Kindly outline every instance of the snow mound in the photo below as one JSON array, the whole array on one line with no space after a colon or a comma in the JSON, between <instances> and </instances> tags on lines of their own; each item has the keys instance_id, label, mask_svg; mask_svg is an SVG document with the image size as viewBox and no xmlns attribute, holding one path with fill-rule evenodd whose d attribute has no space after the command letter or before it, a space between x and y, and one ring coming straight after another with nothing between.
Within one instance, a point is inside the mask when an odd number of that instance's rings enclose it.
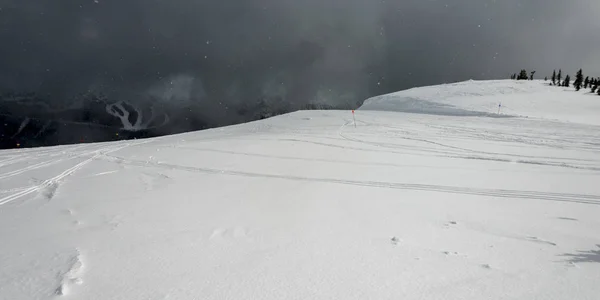
<instances>
[{"instance_id":1,"label":"snow mound","mask_svg":"<svg viewBox=\"0 0 600 300\"><path fill-rule=\"evenodd\" d=\"M530 117L581 123L600 125L600 120L595 113L600 110L600 98L585 89L577 92L572 88L554 87L543 81L517 81L511 80L477 81L470 80L463 82L416 88L371 98L366 101L360 109L365 110L386 111L453 116L517 117Z\"/></svg>"}]
</instances>

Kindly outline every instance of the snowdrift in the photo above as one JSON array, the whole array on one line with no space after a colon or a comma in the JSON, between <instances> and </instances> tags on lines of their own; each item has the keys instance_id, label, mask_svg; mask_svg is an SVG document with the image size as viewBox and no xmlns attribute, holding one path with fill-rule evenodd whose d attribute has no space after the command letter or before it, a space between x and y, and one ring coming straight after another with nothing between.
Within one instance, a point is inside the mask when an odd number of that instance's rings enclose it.
<instances>
[{"instance_id":1,"label":"snowdrift","mask_svg":"<svg viewBox=\"0 0 600 300\"><path fill-rule=\"evenodd\" d=\"M142 140L0 151L0 299L20 300L239 299L492 299L596 300L600 294L600 127L593 125L599 97L547 86L540 82L491 81L462 83L416 89L371 99L353 116L350 111L303 111L236 126ZM499 101L511 118L491 118Z\"/></svg>"},{"instance_id":2,"label":"snowdrift","mask_svg":"<svg viewBox=\"0 0 600 300\"><path fill-rule=\"evenodd\" d=\"M365 110L391 111L402 112L454 116L521 117L530 117L600 125L600 118L597 113L600 109L600 97L591 93L587 89L577 92L572 88L549 86L547 81L520 81L508 80L486 81L471 81L433 86L415 88L395 93L375 97L367 100L360 109Z\"/></svg>"}]
</instances>

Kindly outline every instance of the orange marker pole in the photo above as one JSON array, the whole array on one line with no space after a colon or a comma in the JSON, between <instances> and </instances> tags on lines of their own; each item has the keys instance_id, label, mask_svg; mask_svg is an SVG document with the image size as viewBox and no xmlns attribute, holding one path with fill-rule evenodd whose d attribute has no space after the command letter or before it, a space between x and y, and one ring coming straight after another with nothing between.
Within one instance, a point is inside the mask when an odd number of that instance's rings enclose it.
<instances>
[{"instance_id":1,"label":"orange marker pole","mask_svg":"<svg viewBox=\"0 0 600 300\"><path fill-rule=\"evenodd\" d=\"M352 113L354 124L355 129L356 127L355 112L354 110L353 110L352 109Z\"/></svg>"}]
</instances>

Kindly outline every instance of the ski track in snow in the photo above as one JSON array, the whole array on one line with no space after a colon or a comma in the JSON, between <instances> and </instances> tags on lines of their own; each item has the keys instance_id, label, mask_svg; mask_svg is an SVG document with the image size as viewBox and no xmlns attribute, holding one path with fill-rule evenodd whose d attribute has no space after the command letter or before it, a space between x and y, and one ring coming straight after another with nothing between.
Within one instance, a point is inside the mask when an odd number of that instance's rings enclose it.
<instances>
[{"instance_id":1,"label":"ski track in snow","mask_svg":"<svg viewBox=\"0 0 600 300\"><path fill-rule=\"evenodd\" d=\"M434 185L401 183L369 181L359 181L328 178L307 177L288 175L282 175L236 171L179 165L160 162L142 161L127 159L120 157L105 155L111 157L114 162L136 166L145 167L150 166L173 170L177 170L210 174L223 175L290 180L310 182L327 183L395 189L424 191L446 193L487 196L506 198L515 198L578 203L596 205L600 205L600 195L573 194L567 193L551 193L531 191L513 190L491 189L474 188Z\"/></svg>"},{"instance_id":2,"label":"ski track in snow","mask_svg":"<svg viewBox=\"0 0 600 300\"><path fill-rule=\"evenodd\" d=\"M62 179L72 174L92 161L100 156L123 149L132 145L132 143L127 143L125 144L111 145L80 154L75 156L80 157L92 156L84 160L65 170L61 173L51 178L44 180L41 184L24 189L11 195L0 198L0 206L4 205L25 196L35 192L42 191L42 195L48 200L52 199ZM46 163L43 167L57 163L63 159L58 158L59 159ZM38 168L42 166L38 166L35 168L30 168L22 172L30 171ZM146 143L144 142L138 142L137 144ZM57 154L53 154L52 156L57 156Z\"/></svg>"},{"instance_id":3,"label":"ski track in snow","mask_svg":"<svg viewBox=\"0 0 600 300\"><path fill-rule=\"evenodd\" d=\"M454 150L458 150L458 152L446 152L422 147L417 149L427 152L442 154L437 156L451 158L465 159L486 160L502 162L541 165L548 166L552 166L587 170L600 171L600 160L587 160L559 157L537 156L517 155L495 152L480 151L466 148L453 146L424 139L413 138L401 136L394 136L394 138L420 142L435 145ZM371 142L350 137L342 131L349 123L345 123L340 129L338 133L345 140L386 148L395 149L406 149L407 146L398 144ZM588 162L596 163L596 166L578 166L562 162L542 161L545 159L565 161ZM596 147L591 149L598 151L600 147ZM488 155L488 157L480 156L482 155ZM365 123L371 125L376 125L369 123ZM542 160L532 160L534 159L542 159ZM515 143L515 140L510 141Z\"/></svg>"},{"instance_id":4,"label":"ski track in snow","mask_svg":"<svg viewBox=\"0 0 600 300\"><path fill-rule=\"evenodd\" d=\"M369 145L380 147L386 150L362 148L352 146L348 146L296 138L275 139L276 141L289 142L298 142L348 150L352 150L370 152L375 152L399 154L411 154L418 153L422 156L426 156L457 159L489 161L511 163L527 164L558 167L576 169L595 171L600 171L600 161L586 160L584 161L596 163L594 166L589 165L579 166L563 162L541 161L517 159L522 156L504 154L504 157L500 156L490 156L486 157L479 155L465 155L465 151L459 152L452 152L436 150L431 148L408 145L400 145L385 143L379 143L357 140L359 139L345 137L346 140ZM547 157L553 159L576 160L578 159ZM539 158L543 159L545 157L531 157L534 158ZM397 150L411 150L402 152ZM273 140L271 139L262 139L265 140Z\"/></svg>"},{"instance_id":5,"label":"ski track in snow","mask_svg":"<svg viewBox=\"0 0 600 300\"><path fill-rule=\"evenodd\" d=\"M71 148L67 151L61 151L51 150L41 151L33 155L27 154L31 151L26 151L25 153L15 157L11 160L5 163L0 163L0 168L8 166L20 162L47 156L50 159L22 168L17 169L12 171L0 174L0 179L3 179L38 169L56 164L66 160L68 160L88 155L90 152L86 152L79 154L75 151L81 148L85 148L87 146L80 146L82 145Z\"/></svg>"}]
</instances>

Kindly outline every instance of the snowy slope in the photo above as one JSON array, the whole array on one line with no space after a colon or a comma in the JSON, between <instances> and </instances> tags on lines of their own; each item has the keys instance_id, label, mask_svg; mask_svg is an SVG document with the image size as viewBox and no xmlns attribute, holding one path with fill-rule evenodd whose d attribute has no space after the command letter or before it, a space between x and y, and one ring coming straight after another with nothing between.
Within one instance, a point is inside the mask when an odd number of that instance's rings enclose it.
<instances>
[{"instance_id":1,"label":"snowy slope","mask_svg":"<svg viewBox=\"0 0 600 300\"><path fill-rule=\"evenodd\" d=\"M466 82L407 91L415 108L421 103L422 113L371 111L363 109L393 109L407 111L404 98L388 96L370 100L357 112L355 128L350 111L304 111L242 125L146 140L5 151L0 152L0 299L450 299L596 299L600 293L600 129L589 116L597 98L544 87L541 83L498 82ZM494 100L507 105L505 113L529 118L489 118ZM450 113L427 108L456 108ZM494 93L513 89L514 93Z\"/></svg>"},{"instance_id":2,"label":"snowy slope","mask_svg":"<svg viewBox=\"0 0 600 300\"><path fill-rule=\"evenodd\" d=\"M575 122L596 125L600 125L600 99L594 94L589 93L588 89L577 92L572 88L549 86L545 81L519 81L499 80L497 81L470 81L411 89L391 94L376 97L367 100L361 109L366 110L378 110L437 114L442 115L473 116L498 116L498 109L501 105L500 116L515 116L541 118L566 122Z\"/></svg>"}]
</instances>

